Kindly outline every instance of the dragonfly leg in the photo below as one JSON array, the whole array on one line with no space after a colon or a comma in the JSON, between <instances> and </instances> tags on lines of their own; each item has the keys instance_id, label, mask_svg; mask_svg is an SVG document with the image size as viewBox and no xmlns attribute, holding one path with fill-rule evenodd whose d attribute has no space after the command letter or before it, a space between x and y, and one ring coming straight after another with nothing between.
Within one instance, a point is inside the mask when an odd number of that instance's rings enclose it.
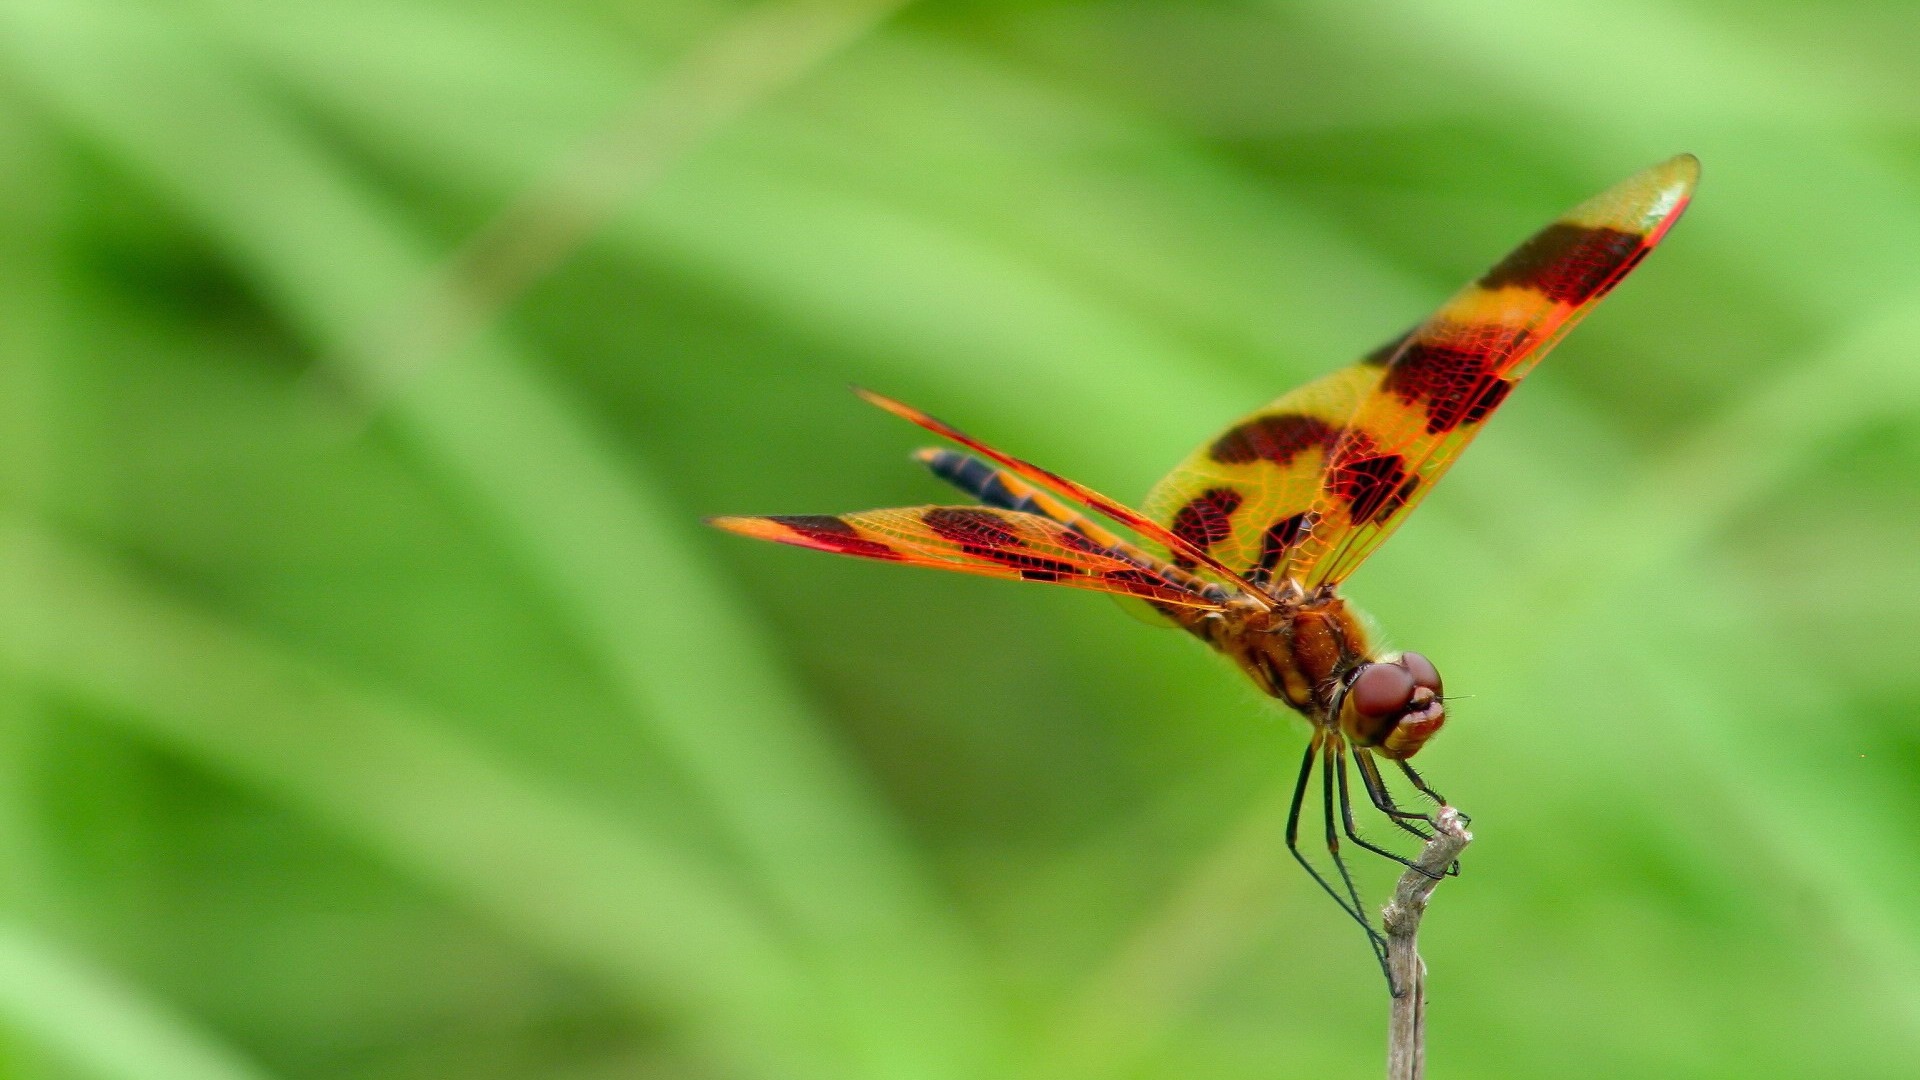
<instances>
[{"instance_id":1,"label":"dragonfly leg","mask_svg":"<svg viewBox=\"0 0 1920 1080\"><path fill-rule=\"evenodd\" d=\"M1440 806L1451 806L1445 798L1430 786L1426 782L1414 768L1404 760L1398 760L1396 763L1416 789ZM1471 816L1455 809L1462 823L1471 824Z\"/></svg>"},{"instance_id":2,"label":"dragonfly leg","mask_svg":"<svg viewBox=\"0 0 1920 1080\"><path fill-rule=\"evenodd\" d=\"M1362 913L1360 919L1394 996L1398 996L1392 976L1385 939L1364 915L1365 905L1340 849L1340 835L1336 820L1335 791L1337 767L1334 748L1340 736L1329 733L1321 746L1322 805L1326 847L1330 857L1339 874L1354 912Z\"/></svg>"},{"instance_id":3,"label":"dragonfly leg","mask_svg":"<svg viewBox=\"0 0 1920 1080\"><path fill-rule=\"evenodd\" d=\"M1364 785L1374 806L1391 819L1399 827L1420 837L1423 841L1432 839L1432 834L1412 823L1418 821L1430 825L1434 822L1429 815L1402 809L1395 803L1371 752L1364 748L1355 749L1354 756Z\"/></svg>"},{"instance_id":4,"label":"dragonfly leg","mask_svg":"<svg viewBox=\"0 0 1920 1080\"><path fill-rule=\"evenodd\" d=\"M1370 752L1364 749L1357 749L1355 754L1365 785L1374 804L1402 828L1426 840L1432 840L1432 834L1410 822L1415 820L1433 824L1431 816L1401 810L1393 801L1391 794ZM1460 864L1456 859L1446 870L1448 876L1460 876ZM1422 786L1422 790L1432 798L1432 791Z\"/></svg>"},{"instance_id":5,"label":"dragonfly leg","mask_svg":"<svg viewBox=\"0 0 1920 1080\"><path fill-rule=\"evenodd\" d=\"M1347 746L1343 740L1333 739L1331 753L1337 766L1338 794L1339 807L1345 834L1349 840L1366 850L1385 857L1404 866L1437 880L1441 875L1427 871L1414 860L1372 843L1358 833L1353 813L1349 787ZM1430 835L1397 819L1392 819L1401 827L1430 840Z\"/></svg>"},{"instance_id":6,"label":"dragonfly leg","mask_svg":"<svg viewBox=\"0 0 1920 1080\"><path fill-rule=\"evenodd\" d=\"M1303 757L1291 802L1286 830L1286 843L1289 851L1315 881L1349 917L1355 920L1367 934L1371 946L1388 977L1390 990L1394 989L1391 972L1387 970L1385 940L1367 917L1337 852L1337 841L1330 815L1328 819L1329 850L1333 852L1352 899L1342 894L1306 856L1299 846L1299 826L1306 793L1316 760L1320 757L1324 738L1328 737L1324 730L1317 728ZM1327 814L1332 813L1330 796L1327 801Z\"/></svg>"}]
</instances>

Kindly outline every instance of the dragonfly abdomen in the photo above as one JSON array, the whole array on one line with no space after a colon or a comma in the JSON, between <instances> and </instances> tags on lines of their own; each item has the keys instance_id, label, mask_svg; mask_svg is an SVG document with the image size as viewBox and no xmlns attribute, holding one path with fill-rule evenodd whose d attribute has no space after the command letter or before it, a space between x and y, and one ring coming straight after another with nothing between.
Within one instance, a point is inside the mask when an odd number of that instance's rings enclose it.
<instances>
[{"instance_id":1,"label":"dragonfly abdomen","mask_svg":"<svg viewBox=\"0 0 1920 1080\"><path fill-rule=\"evenodd\" d=\"M943 448L926 448L915 452L914 457L938 476L989 507L1041 516L1060 524L1099 546L1104 552L1124 560L1152 576L1217 602L1226 600L1230 593L1218 583L1205 581L1146 552L1090 519L1079 511L1010 472L972 455Z\"/></svg>"}]
</instances>

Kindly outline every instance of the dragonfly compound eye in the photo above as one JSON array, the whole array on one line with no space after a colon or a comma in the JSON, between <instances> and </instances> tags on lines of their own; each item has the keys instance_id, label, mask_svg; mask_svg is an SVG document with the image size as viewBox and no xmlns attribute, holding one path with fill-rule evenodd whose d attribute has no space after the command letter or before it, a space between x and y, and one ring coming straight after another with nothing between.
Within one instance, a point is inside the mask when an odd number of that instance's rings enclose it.
<instances>
[{"instance_id":1,"label":"dragonfly compound eye","mask_svg":"<svg viewBox=\"0 0 1920 1080\"><path fill-rule=\"evenodd\" d=\"M1416 685L1428 688L1437 696L1443 696L1443 685L1436 667L1424 655L1413 652L1406 652L1397 661L1411 674Z\"/></svg>"},{"instance_id":2,"label":"dragonfly compound eye","mask_svg":"<svg viewBox=\"0 0 1920 1080\"><path fill-rule=\"evenodd\" d=\"M1375 663L1364 666L1356 676L1347 696L1355 710L1363 717L1374 720L1390 719L1402 712L1410 703L1416 687L1416 676L1406 668L1391 663Z\"/></svg>"},{"instance_id":3,"label":"dragonfly compound eye","mask_svg":"<svg viewBox=\"0 0 1920 1080\"><path fill-rule=\"evenodd\" d=\"M1438 693L1439 677L1430 662L1416 654L1408 654L1396 662L1367 663L1354 674L1342 702L1338 724L1355 746L1371 747L1390 759L1410 758L1444 724L1445 710Z\"/></svg>"}]
</instances>

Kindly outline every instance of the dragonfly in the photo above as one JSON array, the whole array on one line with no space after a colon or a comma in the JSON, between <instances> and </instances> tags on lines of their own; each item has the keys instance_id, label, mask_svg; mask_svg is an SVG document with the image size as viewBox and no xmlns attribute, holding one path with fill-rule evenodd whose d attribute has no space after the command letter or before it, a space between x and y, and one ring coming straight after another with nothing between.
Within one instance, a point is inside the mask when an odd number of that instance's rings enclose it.
<instances>
[{"instance_id":1,"label":"dragonfly","mask_svg":"<svg viewBox=\"0 0 1920 1080\"><path fill-rule=\"evenodd\" d=\"M1154 487L1139 510L1000 450L897 400L856 388L864 399L961 447L920 449L914 457L976 502L826 515L725 516L708 520L721 529L762 540L887 562L1071 587L1133 597L1237 663L1258 688L1306 717L1312 731L1295 780L1285 834L1287 848L1318 885L1363 929L1384 970L1386 941L1369 916L1342 851L1342 840L1427 874L1435 873L1361 835L1350 798L1354 773L1372 806L1396 826L1427 840L1434 816L1396 801L1384 773L1390 767L1439 808L1448 804L1409 762L1443 728L1447 699L1436 665L1421 653L1376 651L1364 618L1338 588L1411 514L1513 390L1551 348L1660 243L1689 203L1700 173L1697 158L1682 154L1635 174L1569 211L1526 240L1426 319L1348 367L1306 384L1238 420L1189 455ZM1330 876L1301 848L1301 819L1317 769Z\"/></svg>"}]
</instances>

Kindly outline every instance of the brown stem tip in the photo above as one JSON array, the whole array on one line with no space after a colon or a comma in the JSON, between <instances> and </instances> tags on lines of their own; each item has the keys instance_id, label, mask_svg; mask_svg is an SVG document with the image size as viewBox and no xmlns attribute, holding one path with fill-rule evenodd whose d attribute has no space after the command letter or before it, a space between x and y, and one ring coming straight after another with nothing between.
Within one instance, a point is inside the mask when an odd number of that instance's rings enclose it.
<instances>
[{"instance_id":1,"label":"brown stem tip","mask_svg":"<svg viewBox=\"0 0 1920 1080\"><path fill-rule=\"evenodd\" d=\"M1387 941L1389 972L1396 992L1391 1004L1387 1080L1420 1080L1424 1075L1425 1011L1425 966L1417 950L1417 933L1431 896L1446 872L1473 839L1460 812L1444 805L1435 816L1435 836L1426 844L1413 869L1402 874L1392 898L1381 914Z\"/></svg>"}]
</instances>

